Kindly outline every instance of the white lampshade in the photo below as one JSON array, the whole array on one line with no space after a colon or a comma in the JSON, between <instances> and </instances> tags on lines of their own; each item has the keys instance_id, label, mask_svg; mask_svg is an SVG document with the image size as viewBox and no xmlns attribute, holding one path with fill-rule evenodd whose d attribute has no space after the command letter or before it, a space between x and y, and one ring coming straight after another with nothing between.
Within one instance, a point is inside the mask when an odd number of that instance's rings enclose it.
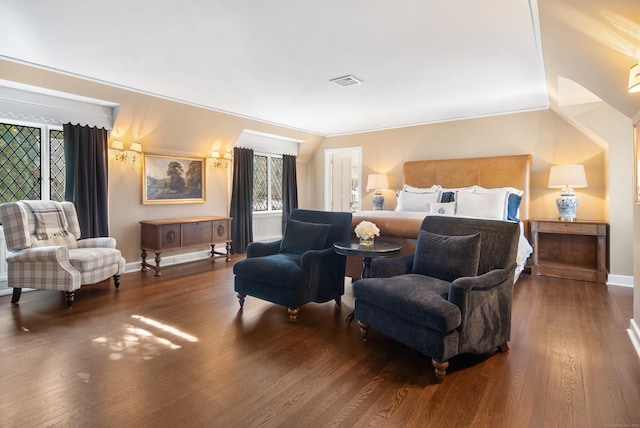
<instances>
[{"instance_id":1,"label":"white lampshade","mask_svg":"<svg viewBox=\"0 0 640 428\"><path fill-rule=\"evenodd\" d=\"M118 140L113 140L110 147L112 148L110 149L123 150L124 148L122 141Z\"/></svg>"},{"instance_id":2,"label":"white lampshade","mask_svg":"<svg viewBox=\"0 0 640 428\"><path fill-rule=\"evenodd\" d=\"M220 153L217 151L212 151L211 156L213 158L219 159L220 157Z\"/></svg>"},{"instance_id":3,"label":"white lampshade","mask_svg":"<svg viewBox=\"0 0 640 428\"><path fill-rule=\"evenodd\" d=\"M130 145L130 150L136 152L142 152L141 144L136 142L135 142Z\"/></svg>"},{"instance_id":4,"label":"white lampshade","mask_svg":"<svg viewBox=\"0 0 640 428\"><path fill-rule=\"evenodd\" d=\"M388 178L387 174L369 174L367 183L366 190L377 189L385 189L389 188Z\"/></svg>"},{"instance_id":5,"label":"white lampshade","mask_svg":"<svg viewBox=\"0 0 640 428\"><path fill-rule=\"evenodd\" d=\"M572 165L559 165L551 167L548 183L548 188L582 188L587 187L587 183L584 165L574 164Z\"/></svg>"}]
</instances>

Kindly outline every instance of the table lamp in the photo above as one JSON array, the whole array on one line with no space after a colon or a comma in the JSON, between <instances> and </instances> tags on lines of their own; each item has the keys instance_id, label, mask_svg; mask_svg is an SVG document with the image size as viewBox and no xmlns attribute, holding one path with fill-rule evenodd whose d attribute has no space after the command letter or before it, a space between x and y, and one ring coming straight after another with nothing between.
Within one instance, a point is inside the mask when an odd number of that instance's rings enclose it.
<instances>
[{"instance_id":1,"label":"table lamp","mask_svg":"<svg viewBox=\"0 0 640 428\"><path fill-rule=\"evenodd\" d=\"M560 197L555 201L559 212L559 219L563 221L574 221L576 218L576 213L579 203L578 199L574 194L573 188L582 188L587 187L585 170L583 165L572 164L574 165L560 165L551 167L548 184L548 188L561 188Z\"/></svg>"},{"instance_id":2,"label":"table lamp","mask_svg":"<svg viewBox=\"0 0 640 428\"><path fill-rule=\"evenodd\" d=\"M384 202L384 197L381 192L381 189L385 189L389 187L388 177L387 174L369 174L366 189L367 191L371 190L375 190L372 200L374 210L382 210Z\"/></svg>"}]
</instances>

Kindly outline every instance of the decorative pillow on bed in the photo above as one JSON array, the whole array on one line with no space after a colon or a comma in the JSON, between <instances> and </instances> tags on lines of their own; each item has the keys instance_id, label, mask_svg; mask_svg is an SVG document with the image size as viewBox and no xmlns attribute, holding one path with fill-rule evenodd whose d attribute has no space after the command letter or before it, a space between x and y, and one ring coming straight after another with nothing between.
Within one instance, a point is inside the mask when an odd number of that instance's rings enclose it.
<instances>
[{"instance_id":1,"label":"decorative pillow on bed","mask_svg":"<svg viewBox=\"0 0 640 428\"><path fill-rule=\"evenodd\" d=\"M397 201L396 211L414 211L429 212L429 203L436 203L439 199L439 192L425 193L416 193L404 191L399 191Z\"/></svg>"},{"instance_id":2,"label":"decorative pillow on bed","mask_svg":"<svg viewBox=\"0 0 640 428\"><path fill-rule=\"evenodd\" d=\"M429 213L439 215L443 215L454 216L456 211L455 209L456 205L455 202L447 202L443 203L429 203Z\"/></svg>"},{"instance_id":3,"label":"decorative pillow on bed","mask_svg":"<svg viewBox=\"0 0 640 428\"><path fill-rule=\"evenodd\" d=\"M445 203L450 202L454 202L455 200L455 192L451 191L447 191L445 192L441 192L440 200L439 202Z\"/></svg>"},{"instance_id":4,"label":"decorative pillow on bed","mask_svg":"<svg viewBox=\"0 0 640 428\"><path fill-rule=\"evenodd\" d=\"M524 192L519 189L511 187L489 188L485 188L480 186L476 186L475 193L481 194L496 193L503 195L504 201L504 210L502 219L507 220L519 221L518 210Z\"/></svg>"},{"instance_id":5,"label":"decorative pillow on bed","mask_svg":"<svg viewBox=\"0 0 640 428\"><path fill-rule=\"evenodd\" d=\"M523 197L512 193L508 195L507 208L507 220L514 221L520 221L519 216L519 208L522 198Z\"/></svg>"},{"instance_id":6,"label":"decorative pillow on bed","mask_svg":"<svg viewBox=\"0 0 640 428\"><path fill-rule=\"evenodd\" d=\"M329 224L312 223L304 222L292 219L288 219L280 248L280 252L285 252L289 253L302 254L309 250L319 250L325 248L326 241L331 228Z\"/></svg>"},{"instance_id":7,"label":"decorative pillow on bed","mask_svg":"<svg viewBox=\"0 0 640 428\"><path fill-rule=\"evenodd\" d=\"M477 275L480 257L481 237L479 233L473 235L459 236L447 236L436 234L421 230L417 239L412 272L451 282L457 278Z\"/></svg>"},{"instance_id":8,"label":"decorative pillow on bed","mask_svg":"<svg viewBox=\"0 0 640 428\"><path fill-rule=\"evenodd\" d=\"M438 185L434 185L430 187L426 188L424 188L416 187L405 184L402 190L407 192L416 193L428 193L439 192L441 187Z\"/></svg>"},{"instance_id":9,"label":"decorative pillow on bed","mask_svg":"<svg viewBox=\"0 0 640 428\"><path fill-rule=\"evenodd\" d=\"M500 192L478 193L471 193L462 191L456 194L456 215L463 216L502 220L505 219L505 194Z\"/></svg>"}]
</instances>

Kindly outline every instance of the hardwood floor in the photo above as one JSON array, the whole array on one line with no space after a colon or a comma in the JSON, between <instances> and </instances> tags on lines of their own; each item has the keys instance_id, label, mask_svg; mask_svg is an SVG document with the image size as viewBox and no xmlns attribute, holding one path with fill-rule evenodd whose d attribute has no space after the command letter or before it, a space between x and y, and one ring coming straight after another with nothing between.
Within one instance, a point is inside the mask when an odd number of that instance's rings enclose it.
<instances>
[{"instance_id":1,"label":"hardwood floor","mask_svg":"<svg viewBox=\"0 0 640 428\"><path fill-rule=\"evenodd\" d=\"M640 361L626 332L632 313L632 289L525 275L515 285L511 352L480 356L463 356L452 359L445 382L436 384L429 358L372 330L367 343L362 343L356 322L347 326L344 319L354 306L350 284L339 308L333 303L306 305L301 309L298 322L290 325L286 309L249 297L242 312L233 291L233 261L198 262L164 270L162 276L136 272L123 275L119 292L108 281L78 290L73 309L66 309L62 292L40 291L23 293L19 307L10 305L10 296L0 296L0 427L60 426L65 427L255 427L347 427L374 426L401 427L575 427L640 426Z\"/></svg>"}]
</instances>

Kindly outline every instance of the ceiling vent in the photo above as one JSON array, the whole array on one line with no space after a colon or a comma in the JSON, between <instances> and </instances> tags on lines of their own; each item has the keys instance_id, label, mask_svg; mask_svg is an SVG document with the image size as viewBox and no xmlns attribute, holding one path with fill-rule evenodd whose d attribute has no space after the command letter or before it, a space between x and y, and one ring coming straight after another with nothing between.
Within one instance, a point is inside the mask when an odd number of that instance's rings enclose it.
<instances>
[{"instance_id":1,"label":"ceiling vent","mask_svg":"<svg viewBox=\"0 0 640 428\"><path fill-rule=\"evenodd\" d=\"M340 86L345 87L353 86L358 85L362 83L362 80L359 79L352 75L348 75L344 76L331 79L330 80L330 81L335 83Z\"/></svg>"}]
</instances>

